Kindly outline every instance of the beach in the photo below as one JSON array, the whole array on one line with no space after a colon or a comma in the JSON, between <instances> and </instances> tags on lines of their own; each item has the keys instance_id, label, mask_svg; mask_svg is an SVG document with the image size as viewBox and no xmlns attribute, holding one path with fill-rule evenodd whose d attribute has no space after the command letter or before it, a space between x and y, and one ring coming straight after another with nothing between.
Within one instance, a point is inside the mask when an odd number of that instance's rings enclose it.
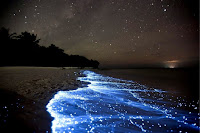
<instances>
[{"instance_id":1,"label":"beach","mask_svg":"<svg viewBox=\"0 0 200 133\"><path fill-rule=\"evenodd\" d=\"M178 90L165 90L146 86L135 81L116 78L94 72L94 71L85 70L81 72L86 76L83 77L79 77L78 80L91 83L86 87L82 87L75 90L64 91L60 91L51 99L46 107L48 111L54 119L52 122L52 132L71 132L75 133L86 132L123 132L125 133L134 132L190 132L194 133L199 132L199 117L200 115L198 111L199 104L199 100L194 100L196 99L189 100L186 95L182 95Z\"/></svg>"},{"instance_id":2,"label":"beach","mask_svg":"<svg viewBox=\"0 0 200 133\"><path fill-rule=\"evenodd\" d=\"M18 131L31 132L51 132L51 122L53 118L50 115L46 110L46 106L50 99L59 91L63 90L65 91L75 89L79 87L86 86L87 84L76 80L77 76L81 76L80 69L72 68L62 68L44 67L46 68L40 67L0 67L0 95L1 99L0 104L0 119L1 119L0 123L0 127L1 131L6 129L6 132Z\"/></svg>"},{"instance_id":3,"label":"beach","mask_svg":"<svg viewBox=\"0 0 200 133\"><path fill-rule=\"evenodd\" d=\"M197 120L199 115L197 109L199 105L198 90L198 73L194 70L158 69L126 69L96 70L88 71L85 69L53 67L0 67L0 127L1 131L10 132L37 132L70 131L81 132L86 130L102 132L109 131L133 131L137 132L154 131L162 131L162 132L174 130L175 131L191 131L195 132L199 129ZM61 124L66 126L62 128L56 127ZM190 130L189 126L193 126ZM190 121L187 125L188 119Z\"/></svg>"}]
</instances>

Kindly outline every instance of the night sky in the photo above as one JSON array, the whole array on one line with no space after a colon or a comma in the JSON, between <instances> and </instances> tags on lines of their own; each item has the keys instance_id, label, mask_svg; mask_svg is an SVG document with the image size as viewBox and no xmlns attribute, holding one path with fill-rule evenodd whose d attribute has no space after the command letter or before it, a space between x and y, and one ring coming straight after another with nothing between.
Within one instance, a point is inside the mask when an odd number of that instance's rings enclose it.
<instances>
[{"instance_id":1,"label":"night sky","mask_svg":"<svg viewBox=\"0 0 200 133\"><path fill-rule=\"evenodd\" d=\"M66 54L75 54L82 55L90 59L94 59L99 61L102 67L125 67L150 66L177 67L190 65L198 61L199 53L199 23L198 19L199 13L198 0L5 0L4 4L1 0L0 27L5 27L10 29L10 32L20 33L26 31L36 34L41 38L40 45L49 46L51 43L65 50Z\"/></svg>"}]
</instances>

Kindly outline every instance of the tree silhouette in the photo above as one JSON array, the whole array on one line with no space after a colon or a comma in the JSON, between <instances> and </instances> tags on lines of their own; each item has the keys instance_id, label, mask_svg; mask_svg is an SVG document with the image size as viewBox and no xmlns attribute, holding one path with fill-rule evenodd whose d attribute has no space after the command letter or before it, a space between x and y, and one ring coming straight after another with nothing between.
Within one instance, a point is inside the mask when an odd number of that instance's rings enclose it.
<instances>
[{"instance_id":1,"label":"tree silhouette","mask_svg":"<svg viewBox=\"0 0 200 133\"><path fill-rule=\"evenodd\" d=\"M16 36L16 33L10 34L9 33L9 29L4 28L0 28L0 43L1 41L0 48L0 56L1 62L0 66L44 66L63 67L67 66L74 67L81 67L79 68L89 67L98 68L99 64L99 62L94 60L88 60L86 57L77 55L69 55L65 53L63 49L61 49L55 45L53 44L47 47L41 46L39 44L40 39L37 39L37 35L26 32L26 31L21 33L20 35Z\"/></svg>"},{"instance_id":2,"label":"tree silhouette","mask_svg":"<svg viewBox=\"0 0 200 133\"><path fill-rule=\"evenodd\" d=\"M21 35L20 35L16 37L22 41L26 42L30 44L33 44L38 45L38 44L40 40L41 39L37 39L37 35L31 34L25 31L26 32L22 32Z\"/></svg>"},{"instance_id":3,"label":"tree silhouette","mask_svg":"<svg viewBox=\"0 0 200 133\"><path fill-rule=\"evenodd\" d=\"M16 33L9 34L9 29L7 29L3 27L0 30L0 60L2 64L10 64L10 63L9 59L10 61L12 57L12 55L14 48L13 49L9 49L13 47L13 40L16 36L15 37Z\"/></svg>"},{"instance_id":4,"label":"tree silhouette","mask_svg":"<svg viewBox=\"0 0 200 133\"><path fill-rule=\"evenodd\" d=\"M17 34L15 33L9 34L9 29L7 29L3 27L0 29L0 39L3 40L1 39L5 40L9 40L14 39L12 38L16 36L13 36Z\"/></svg>"}]
</instances>

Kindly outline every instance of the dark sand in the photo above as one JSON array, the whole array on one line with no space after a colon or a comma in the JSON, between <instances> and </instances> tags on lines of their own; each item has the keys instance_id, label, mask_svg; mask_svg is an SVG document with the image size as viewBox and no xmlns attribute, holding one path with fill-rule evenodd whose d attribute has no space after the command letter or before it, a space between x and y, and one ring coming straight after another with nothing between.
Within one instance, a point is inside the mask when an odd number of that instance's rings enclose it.
<instances>
[{"instance_id":1,"label":"dark sand","mask_svg":"<svg viewBox=\"0 0 200 133\"><path fill-rule=\"evenodd\" d=\"M53 118L50 115L46 110L46 106L48 102L53 96L57 92L61 90L69 90L76 89L82 86L86 86L87 84L76 80L77 76L81 76L80 69L67 68L65 69L58 68L26 67L1 67L0 70L0 131L5 132L47 132L51 132L51 122Z\"/></svg>"}]
</instances>

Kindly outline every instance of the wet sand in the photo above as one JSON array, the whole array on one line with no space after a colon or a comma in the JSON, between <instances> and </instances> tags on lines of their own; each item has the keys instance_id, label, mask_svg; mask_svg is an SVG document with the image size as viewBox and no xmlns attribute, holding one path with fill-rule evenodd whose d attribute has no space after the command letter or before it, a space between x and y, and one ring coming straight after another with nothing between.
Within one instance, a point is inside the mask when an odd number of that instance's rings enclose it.
<instances>
[{"instance_id":1,"label":"wet sand","mask_svg":"<svg viewBox=\"0 0 200 133\"><path fill-rule=\"evenodd\" d=\"M55 95L55 96L47 105L48 110L52 115L55 118L52 123L53 131L56 132L103 132L187 132L198 133L199 129L199 114L198 109L199 105L199 101L189 102L186 97L181 96L177 96L170 92L145 86L132 81L109 77L98 74L92 71L83 71L86 77L77 78L81 81L90 82L90 84L86 87L70 91L61 91Z\"/></svg>"},{"instance_id":2,"label":"wet sand","mask_svg":"<svg viewBox=\"0 0 200 133\"><path fill-rule=\"evenodd\" d=\"M49 101L58 91L63 90L69 90L76 89L79 87L86 86L87 84L76 80L77 76L81 76L80 69L66 68L67 69L58 68L54 68L48 67L50 68L34 67L1 67L0 70L0 131L13 132L51 132L51 122L53 118L50 115L46 110L46 106Z\"/></svg>"},{"instance_id":3,"label":"wet sand","mask_svg":"<svg viewBox=\"0 0 200 133\"><path fill-rule=\"evenodd\" d=\"M60 68L56 68L28 67L1 67L0 70L0 131L11 132L51 132L51 122L53 119L50 115L46 110L46 106L50 100L58 91L63 90L65 91L79 88L80 87L87 86L87 83L75 80L77 77L82 76L79 69L68 68L64 69ZM187 90L183 94L194 97L198 96L196 88L198 89L198 74L196 71L176 70L169 70L165 69L161 70L140 70L135 70L98 70L94 70L98 73L118 78L121 78L135 81L148 86L166 90L180 90L182 91Z\"/></svg>"}]
</instances>

